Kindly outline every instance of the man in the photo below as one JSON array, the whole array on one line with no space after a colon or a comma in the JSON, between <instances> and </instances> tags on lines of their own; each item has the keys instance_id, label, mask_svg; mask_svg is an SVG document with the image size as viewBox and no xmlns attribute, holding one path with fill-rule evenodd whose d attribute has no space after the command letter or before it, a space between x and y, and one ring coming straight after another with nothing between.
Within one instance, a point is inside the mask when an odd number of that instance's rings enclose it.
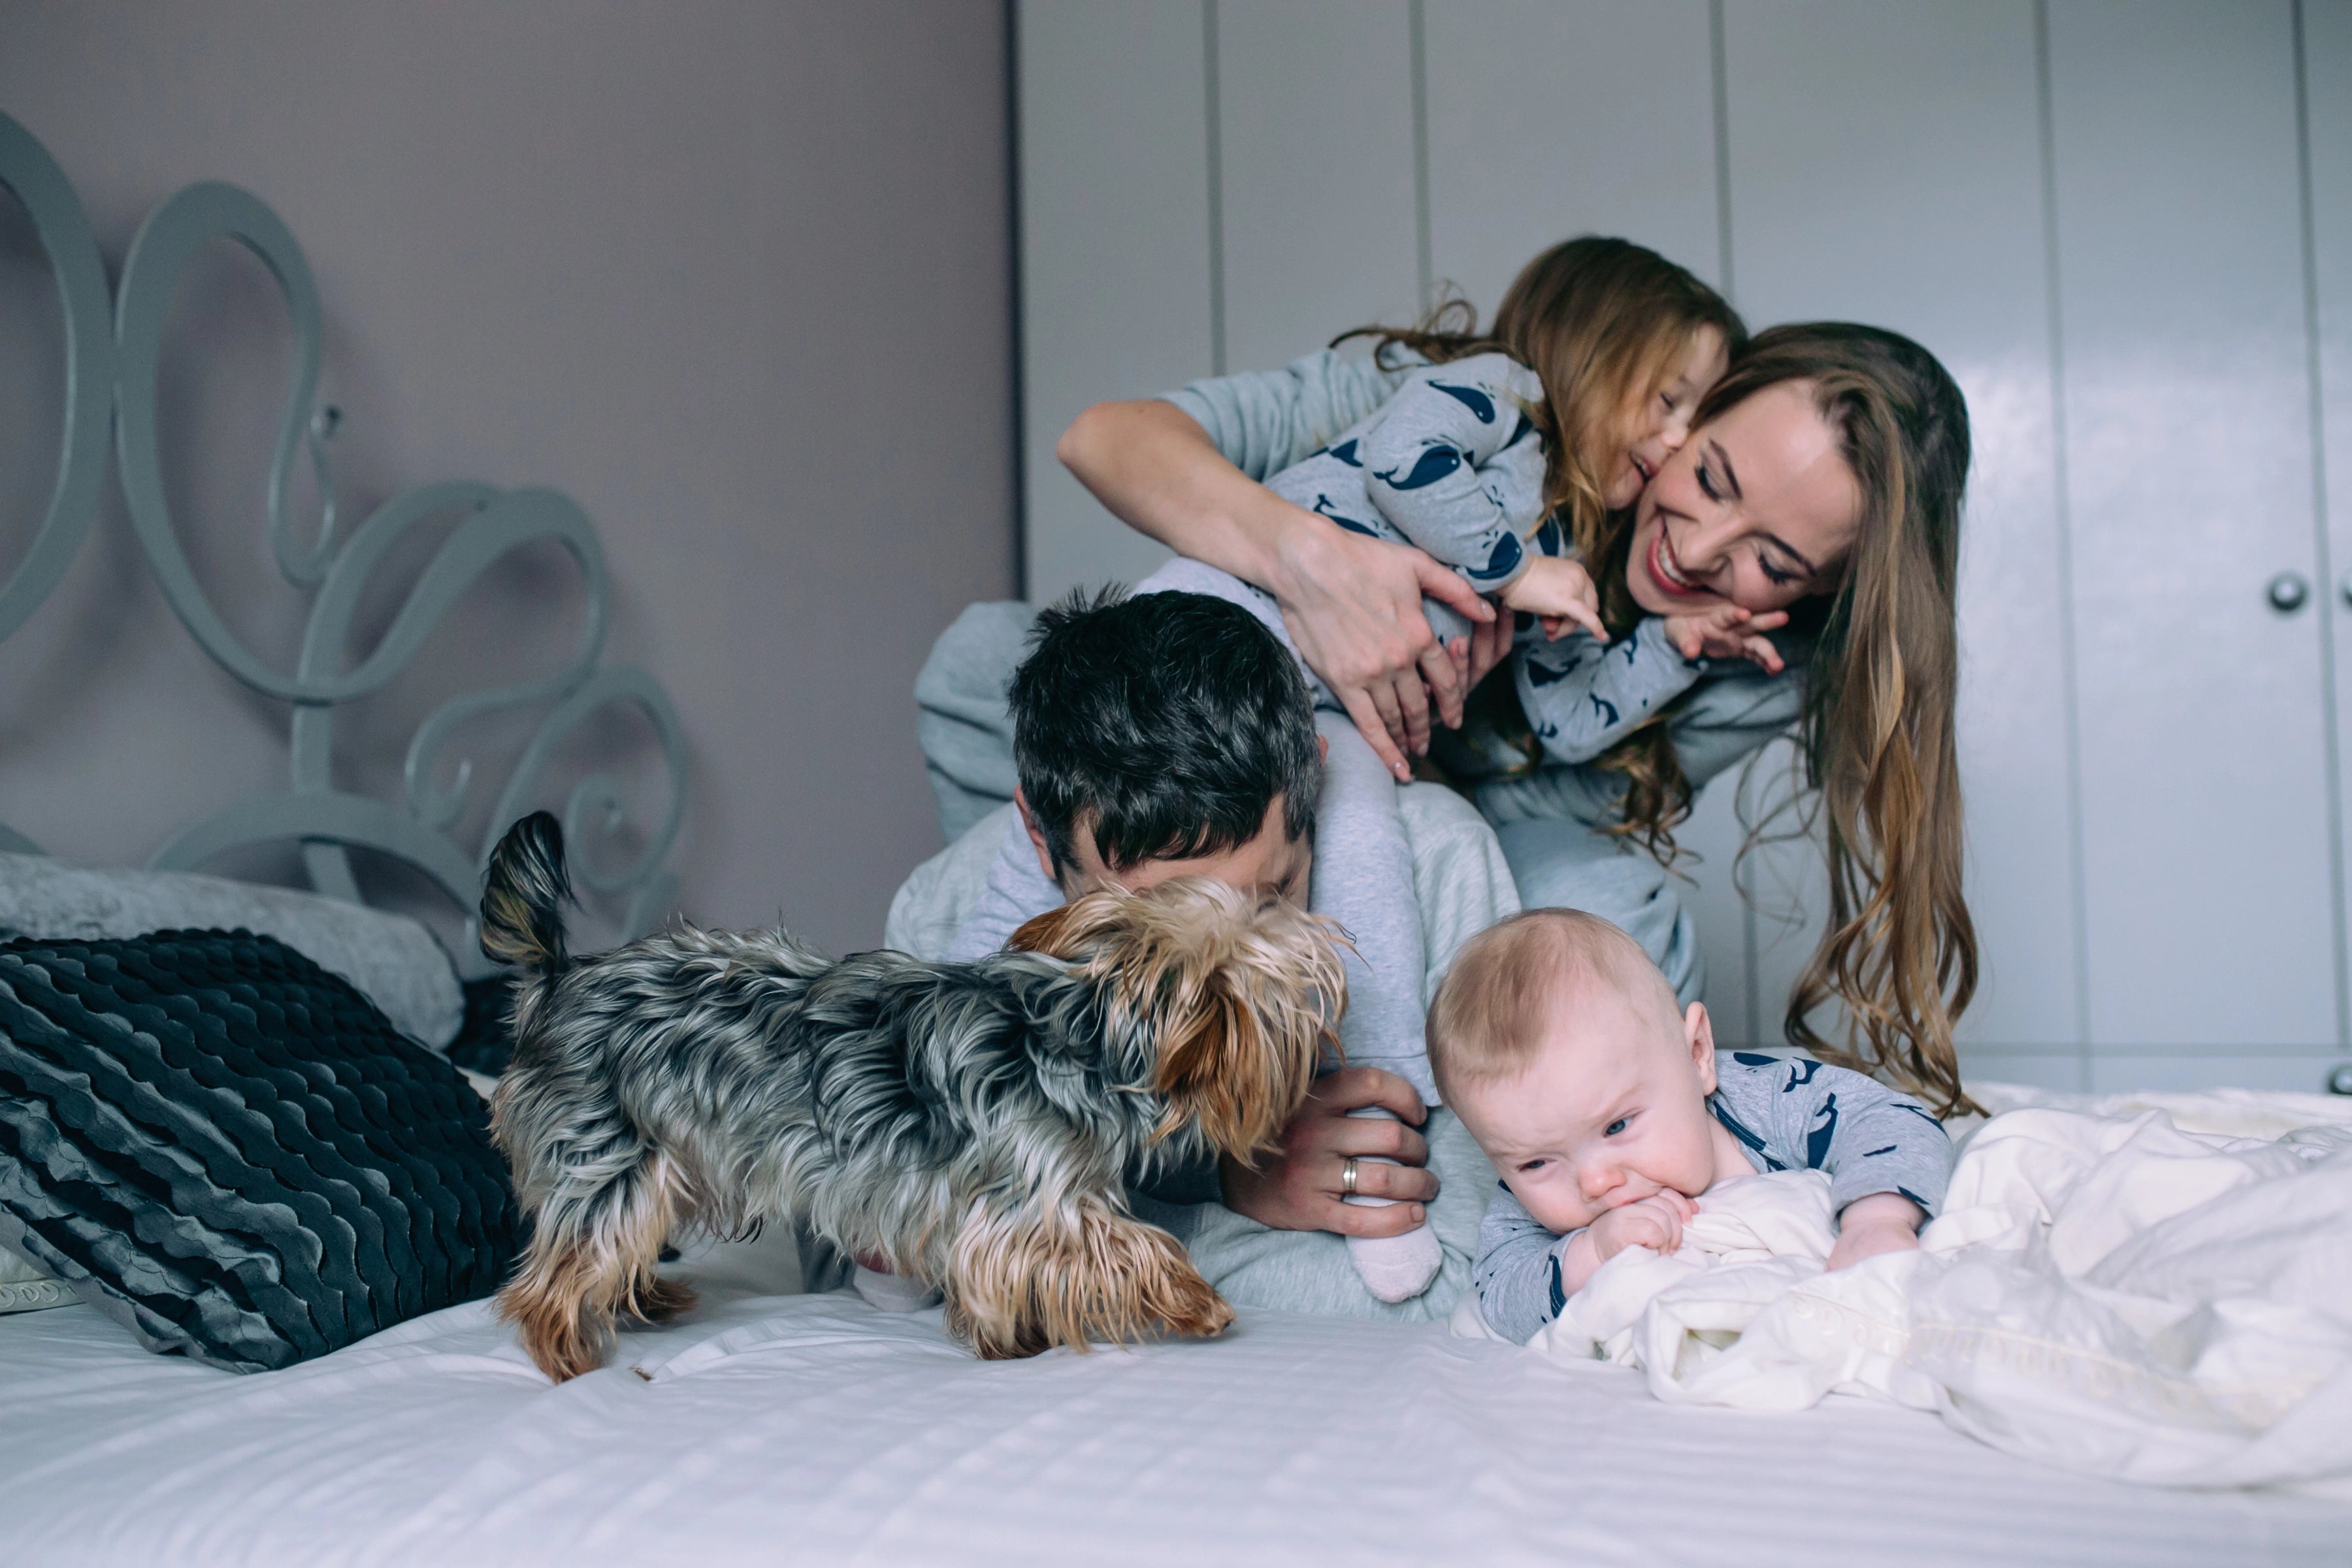
<instances>
[{"instance_id":1,"label":"man","mask_svg":"<svg viewBox=\"0 0 2352 1568\"><path fill-rule=\"evenodd\" d=\"M1306 693L1287 650L1244 609L1202 595L1159 594L1068 601L1033 618L1024 605L976 605L942 637L919 683L924 746L950 829L970 823L989 796L1014 798L1001 825L972 827L903 889L892 913L892 943L957 959L994 951L1022 921L1098 886L1142 889L1171 876L1201 873L1305 900L1314 862L1314 809L1322 756ZM1298 1250L1258 1230L1394 1237L1423 1223L1442 1185L1431 1170L1420 1098L1401 1077L1350 1067L1327 1075L1285 1132L1281 1148L1253 1170L1232 1162L1164 1183L1138 1199L1139 1210L1183 1236L1214 1282L1245 1305L1253 1296L1201 1256L1224 1240L1255 1261L1259 1304L1339 1310L1377 1310L1340 1264L1305 1281ZM1417 861L1451 857L1467 874L1434 879L1433 973L1463 938L1517 907L1492 836L1458 796L1428 787L1405 791ZM1449 1252L1444 1290L1433 1290L1407 1315L1438 1315L1465 1276ZM1483 1161L1465 1173L1457 1198L1474 1213L1484 1203ZM1216 1202L1255 1224L1232 1227L1216 1214L1154 1206ZM1400 1200L1389 1208L1343 1203L1350 1160L1358 1194ZM951 930L924 923L941 905L952 905ZM1009 683L1004 675L1025 639L1034 646ZM1377 1105L1396 1118L1360 1119L1349 1112ZM942 898L940 884L961 879L963 896Z\"/></svg>"}]
</instances>

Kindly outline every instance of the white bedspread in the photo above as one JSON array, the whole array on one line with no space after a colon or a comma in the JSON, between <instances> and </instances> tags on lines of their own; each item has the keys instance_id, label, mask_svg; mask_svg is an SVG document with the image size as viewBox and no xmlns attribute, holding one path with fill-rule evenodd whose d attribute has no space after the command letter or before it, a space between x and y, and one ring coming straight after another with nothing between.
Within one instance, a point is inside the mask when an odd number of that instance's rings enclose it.
<instances>
[{"instance_id":1,"label":"white bedspread","mask_svg":"<svg viewBox=\"0 0 2352 1568\"><path fill-rule=\"evenodd\" d=\"M243 1377L139 1351L113 1324L80 1306L0 1321L0 1559L15 1568L96 1563L205 1568L331 1568L338 1564L562 1565L1018 1563L1027 1564L1560 1563L1868 1565L1984 1563L2314 1564L2343 1563L2352 1506L2291 1497L2155 1490L2078 1477L1971 1443L1920 1412L1837 1396L1807 1412L1764 1414L1658 1403L1637 1373L1595 1361L1564 1365L1423 1328L1250 1313L1224 1341L979 1363L944 1339L935 1314L887 1319L849 1295L769 1296L748 1270L687 1322L627 1337L610 1369L551 1389L479 1305L450 1310L289 1372Z\"/></svg>"},{"instance_id":2,"label":"white bedspread","mask_svg":"<svg viewBox=\"0 0 2352 1568\"><path fill-rule=\"evenodd\" d=\"M2025 1109L1995 1118L1968 1138L1942 1215L1923 1231L1921 1248L1824 1273L1832 1231L1827 1179L1813 1172L1779 1173L1725 1184L1711 1192L1675 1256L1633 1248L1607 1262L1529 1348L1570 1363L1599 1357L1644 1372L1650 1391L1664 1401L1774 1411L1807 1408L1832 1391L1870 1394L1940 1415L1949 1426L2009 1452L2080 1471L2158 1485L2297 1487L2352 1497L2352 1127L2284 1127L2279 1099L2184 1097L2168 1108ZM2321 1102L2285 1109L2344 1118L2352 1108ZM2259 1136L2182 1131L2173 1115L2191 1122ZM1473 1310L1456 1326L1482 1334Z\"/></svg>"}]
</instances>

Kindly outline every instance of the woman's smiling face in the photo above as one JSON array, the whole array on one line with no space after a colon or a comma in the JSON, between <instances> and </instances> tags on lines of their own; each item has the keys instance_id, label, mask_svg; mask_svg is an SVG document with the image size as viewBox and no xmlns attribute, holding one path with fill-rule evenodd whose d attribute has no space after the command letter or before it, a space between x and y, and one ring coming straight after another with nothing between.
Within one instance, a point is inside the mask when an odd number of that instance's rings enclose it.
<instances>
[{"instance_id":1,"label":"woman's smiling face","mask_svg":"<svg viewBox=\"0 0 2352 1568\"><path fill-rule=\"evenodd\" d=\"M1763 389L1717 416L1666 458L1641 496L1627 567L1627 586L1645 613L1669 616L1698 613L1727 603L1760 615L1836 587L1858 526L1862 494L1830 426L1814 407L1810 382L1784 382Z\"/></svg>"}]
</instances>

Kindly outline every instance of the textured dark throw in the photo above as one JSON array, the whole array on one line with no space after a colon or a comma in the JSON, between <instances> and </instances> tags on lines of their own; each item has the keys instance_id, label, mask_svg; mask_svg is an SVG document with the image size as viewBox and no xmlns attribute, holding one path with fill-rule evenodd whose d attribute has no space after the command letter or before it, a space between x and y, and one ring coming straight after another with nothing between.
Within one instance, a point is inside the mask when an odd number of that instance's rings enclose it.
<instances>
[{"instance_id":1,"label":"textured dark throw","mask_svg":"<svg viewBox=\"0 0 2352 1568\"><path fill-rule=\"evenodd\" d=\"M486 1108L448 1062L404 1038L350 984L271 938L211 930L97 942L21 940L0 945L0 1239L66 1279L148 1343L243 1372L283 1367L350 1343L411 1317L490 1293L504 1280L520 1225L503 1162L488 1140Z\"/></svg>"}]
</instances>

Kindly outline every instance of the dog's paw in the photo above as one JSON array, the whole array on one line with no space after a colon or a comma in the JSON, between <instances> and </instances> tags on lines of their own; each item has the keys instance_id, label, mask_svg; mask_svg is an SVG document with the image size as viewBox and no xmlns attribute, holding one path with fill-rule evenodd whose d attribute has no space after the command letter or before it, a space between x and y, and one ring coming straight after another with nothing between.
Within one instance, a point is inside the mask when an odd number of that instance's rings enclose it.
<instances>
[{"instance_id":1,"label":"dog's paw","mask_svg":"<svg viewBox=\"0 0 2352 1568\"><path fill-rule=\"evenodd\" d=\"M1196 1278L1180 1289L1176 1299L1163 1306L1160 1322L1169 1333L1187 1337L1207 1338L1220 1335L1234 1323L1234 1310L1213 1289Z\"/></svg>"}]
</instances>

